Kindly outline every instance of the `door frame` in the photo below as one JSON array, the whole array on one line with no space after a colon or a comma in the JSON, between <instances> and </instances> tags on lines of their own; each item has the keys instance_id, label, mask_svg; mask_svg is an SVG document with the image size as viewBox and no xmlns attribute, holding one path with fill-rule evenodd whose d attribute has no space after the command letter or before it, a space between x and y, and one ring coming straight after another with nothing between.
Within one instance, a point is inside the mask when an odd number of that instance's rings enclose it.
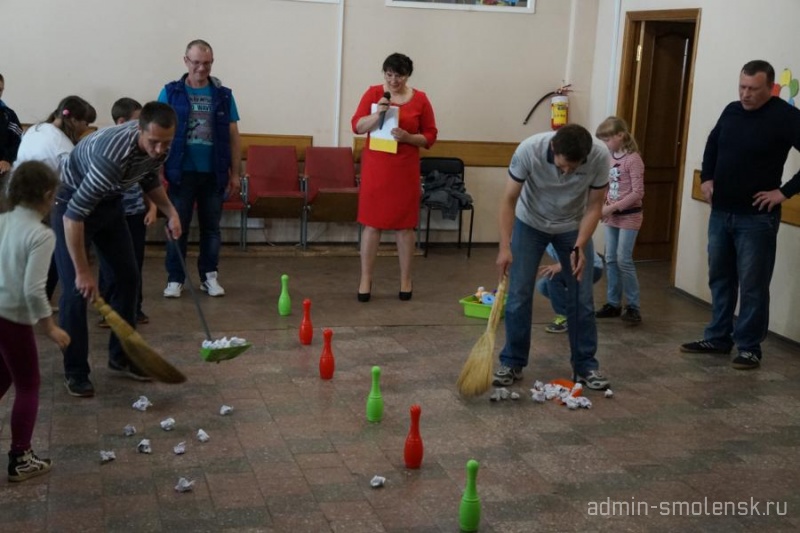
<instances>
[{"instance_id":1,"label":"door frame","mask_svg":"<svg viewBox=\"0 0 800 533\"><path fill-rule=\"evenodd\" d=\"M679 154L679 162L680 176L678 180L673 217L675 222L671 230L672 252L669 283L674 287L675 281L678 239L684 184L686 177L686 150L693 92L693 83L699 39L700 23L702 8L688 9L633 11L626 12L624 26L617 100L617 116L631 116L634 105L635 85L637 78L637 71L642 63L636 61L637 47L645 22L694 22L695 26L694 42L692 47L687 84L687 91L683 113L681 143Z\"/></svg>"}]
</instances>

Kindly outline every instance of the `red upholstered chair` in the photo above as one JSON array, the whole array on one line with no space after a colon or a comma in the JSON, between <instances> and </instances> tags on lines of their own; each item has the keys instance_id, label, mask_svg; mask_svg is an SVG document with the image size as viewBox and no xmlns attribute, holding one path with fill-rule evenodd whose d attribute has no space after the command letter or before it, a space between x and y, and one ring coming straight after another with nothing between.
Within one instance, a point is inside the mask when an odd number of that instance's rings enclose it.
<instances>
[{"instance_id":1,"label":"red upholstered chair","mask_svg":"<svg viewBox=\"0 0 800 533\"><path fill-rule=\"evenodd\" d=\"M296 149L291 146L263 146L253 145L248 148L246 166L246 174L243 180L243 187L244 196L247 200L247 218L295 218L300 220L300 243L305 246L305 236L307 205L304 179L299 175Z\"/></svg>"},{"instance_id":2,"label":"red upholstered chair","mask_svg":"<svg viewBox=\"0 0 800 533\"><path fill-rule=\"evenodd\" d=\"M307 222L355 222L357 217L358 203L358 187L352 149L348 147L310 147L306 149L304 173L308 204Z\"/></svg>"}]
</instances>

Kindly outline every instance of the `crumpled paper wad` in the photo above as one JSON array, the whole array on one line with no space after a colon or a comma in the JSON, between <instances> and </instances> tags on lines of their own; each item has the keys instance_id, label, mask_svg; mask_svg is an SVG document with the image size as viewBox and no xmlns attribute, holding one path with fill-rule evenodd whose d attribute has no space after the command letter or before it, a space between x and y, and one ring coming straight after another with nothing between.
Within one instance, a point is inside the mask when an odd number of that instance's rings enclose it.
<instances>
[{"instance_id":1,"label":"crumpled paper wad","mask_svg":"<svg viewBox=\"0 0 800 533\"><path fill-rule=\"evenodd\" d=\"M174 429L176 422L174 418L169 417L161 421L160 424L161 428L166 431L170 431Z\"/></svg>"},{"instance_id":2,"label":"crumpled paper wad","mask_svg":"<svg viewBox=\"0 0 800 533\"><path fill-rule=\"evenodd\" d=\"M185 453L186 449L186 444L184 440L173 447L173 450L176 455L181 455Z\"/></svg>"},{"instance_id":3,"label":"crumpled paper wad","mask_svg":"<svg viewBox=\"0 0 800 533\"><path fill-rule=\"evenodd\" d=\"M129 437L135 435L137 431L136 430L135 426L128 424L130 425L126 425L123 429L123 432L126 437Z\"/></svg>"},{"instance_id":4,"label":"crumpled paper wad","mask_svg":"<svg viewBox=\"0 0 800 533\"><path fill-rule=\"evenodd\" d=\"M372 488L380 488L384 486L386 481L386 478L378 475L376 475L371 479L370 484Z\"/></svg>"},{"instance_id":5,"label":"crumpled paper wad","mask_svg":"<svg viewBox=\"0 0 800 533\"><path fill-rule=\"evenodd\" d=\"M112 451L100 450L101 463L107 463L112 461L116 459L115 453L116 452Z\"/></svg>"},{"instance_id":6,"label":"crumpled paper wad","mask_svg":"<svg viewBox=\"0 0 800 533\"><path fill-rule=\"evenodd\" d=\"M545 403L547 400L545 393L543 390L538 390L534 388L535 389L531 389L532 398L531 398L534 402L539 403Z\"/></svg>"},{"instance_id":7,"label":"crumpled paper wad","mask_svg":"<svg viewBox=\"0 0 800 533\"><path fill-rule=\"evenodd\" d=\"M143 412L147 410L147 408L153 405L146 396L140 396L138 400L135 401L132 405L133 408Z\"/></svg>"},{"instance_id":8,"label":"crumpled paper wad","mask_svg":"<svg viewBox=\"0 0 800 533\"><path fill-rule=\"evenodd\" d=\"M219 414L223 416L231 414L233 411L233 407L228 405L222 405L220 408Z\"/></svg>"},{"instance_id":9,"label":"crumpled paper wad","mask_svg":"<svg viewBox=\"0 0 800 533\"><path fill-rule=\"evenodd\" d=\"M180 492L188 492L193 490L193 486L195 482L194 480L188 480L187 478L181 477L178 481L175 487L175 491Z\"/></svg>"},{"instance_id":10,"label":"crumpled paper wad","mask_svg":"<svg viewBox=\"0 0 800 533\"><path fill-rule=\"evenodd\" d=\"M520 397L519 393L510 391L504 387L502 388L496 388L490 396L490 401L494 402L506 400L510 399L513 400L518 400Z\"/></svg>"},{"instance_id":11,"label":"crumpled paper wad","mask_svg":"<svg viewBox=\"0 0 800 533\"><path fill-rule=\"evenodd\" d=\"M568 409L574 410L580 408L590 409L592 407L592 403L590 399L584 396L574 397L570 396L563 400Z\"/></svg>"},{"instance_id":12,"label":"crumpled paper wad","mask_svg":"<svg viewBox=\"0 0 800 533\"><path fill-rule=\"evenodd\" d=\"M150 454L152 453L151 442L149 439L142 439L137 446L137 450L139 453Z\"/></svg>"},{"instance_id":13,"label":"crumpled paper wad","mask_svg":"<svg viewBox=\"0 0 800 533\"><path fill-rule=\"evenodd\" d=\"M201 442L206 442L210 440L210 436L202 429L198 429L196 437Z\"/></svg>"}]
</instances>

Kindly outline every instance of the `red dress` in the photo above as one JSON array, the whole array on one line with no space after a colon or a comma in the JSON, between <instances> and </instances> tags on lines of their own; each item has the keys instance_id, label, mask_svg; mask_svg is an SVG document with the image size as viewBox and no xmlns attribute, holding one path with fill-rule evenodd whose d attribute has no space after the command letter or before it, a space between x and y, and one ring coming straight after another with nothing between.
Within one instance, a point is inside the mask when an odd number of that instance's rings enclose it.
<instances>
[{"instance_id":1,"label":"red dress","mask_svg":"<svg viewBox=\"0 0 800 533\"><path fill-rule=\"evenodd\" d=\"M389 230L412 229L417 226L419 214L421 192L419 147L406 143L399 143L397 154L369 150L369 134L367 143L361 155L361 176L358 215L358 222L369 227ZM432 107L424 92L414 89L409 101L399 105L399 127L411 134L422 134L427 138L427 149L435 142L438 133ZM382 98L385 89L381 84L371 87L365 92L351 121L354 133L358 120L371 113L371 104L376 103Z\"/></svg>"}]
</instances>

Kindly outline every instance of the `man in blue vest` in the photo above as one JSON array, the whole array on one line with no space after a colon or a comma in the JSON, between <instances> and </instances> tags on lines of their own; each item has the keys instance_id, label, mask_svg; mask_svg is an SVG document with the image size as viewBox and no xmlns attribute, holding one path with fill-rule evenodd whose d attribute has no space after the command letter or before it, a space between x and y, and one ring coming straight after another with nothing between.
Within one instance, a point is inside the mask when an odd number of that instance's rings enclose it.
<instances>
[{"instance_id":1,"label":"man in blue vest","mask_svg":"<svg viewBox=\"0 0 800 533\"><path fill-rule=\"evenodd\" d=\"M188 234L193 208L197 206L200 235L200 249L198 267L202 290L210 296L222 296L226 293L218 280L218 264L221 241L220 224L223 202L226 197L238 195L240 185L241 148L237 123L239 115L231 90L210 74L213 63L213 50L207 42L199 39L191 41L187 46L184 61L188 71L181 79L168 83L161 91L158 100L170 104L177 113L178 125L165 167L169 198L179 213L181 225L188 230L178 241L179 252L174 244L167 242L166 267L168 278L163 297L176 298L181 296L185 276L178 253L185 258Z\"/></svg>"}]
</instances>

